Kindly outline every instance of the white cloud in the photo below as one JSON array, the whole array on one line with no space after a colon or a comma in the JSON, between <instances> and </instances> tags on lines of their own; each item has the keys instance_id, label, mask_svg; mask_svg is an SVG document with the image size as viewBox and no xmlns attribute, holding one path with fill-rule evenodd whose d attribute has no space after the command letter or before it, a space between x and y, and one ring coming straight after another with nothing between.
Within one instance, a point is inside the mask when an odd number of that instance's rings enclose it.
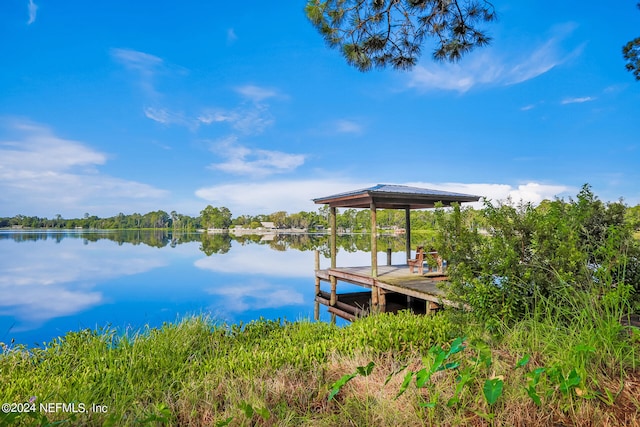
<instances>
[{"instance_id":1,"label":"white cloud","mask_svg":"<svg viewBox=\"0 0 640 427\"><path fill-rule=\"evenodd\" d=\"M342 119L335 122L335 129L338 133L359 134L363 133L363 126L356 122L351 120Z\"/></svg>"},{"instance_id":2,"label":"white cloud","mask_svg":"<svg viewBox=\"0 0 640 427\"><path fill-rule=\"evenodd\" d=\"M240 105L235 108L196 108L186 112L178 112L173 108L166 106L165 96L157 91L155 81L158 74L164 73L170 69L179 71L185 75L186 70L178 66L168 66L162 58L143 52L130 49L113 48L109 51L113 59L138 76L138 82L149 106L143 108L144 115L151 120L162 124L183 126L193 131L197 130L200 125L211 125L217 123L227 123L235 130L241 133L249 135L260 134L275 122L267 106L263 101L280 95L277 90L250 84L237 87L233 89L244 98Z\"/></svg>"},{"instance_id":3,"label":"white cloud","mask_svg":"<svg viewBox=\"0 0 640 427\"><path fill-rule=\"evenodd\" d=\"M143 52L130 49L112 48L110 52L113 58L126 67L126 68L144 73L151 73L165 62L160 58L154 55Z\"/></svg>"},{"instance_id":4,"label":"white cloud","mask_svg":"<svg viewBox=\"0 0 640 427\"><path fill-rule=\"evenodd\" d=\"M154 77L164 66L164 62L162 58L143 52L130 49L112 48L110 51L111 57L127 69L137 74L139 79L139 84L146 96L157 98L158 94L155 88Z\"/></svg>"},{"instance_id":5,"label":"white cloud","mask_svg":"<svg viewBox=\"0 0 640 427\"><path fill-rule=\"evenodd\" d=\"M164 108L145 107L144 112L145 116L150 119L159 123L167 125L176 125L185 126L194 132L202 122L198 119L194 119L187 117L182 112L174 112Z\"/></svg>"},{"instance_id":6,"label":"white cloud","mask_svg":"<svg viewBox=\"0 0 640 427\"><path fill-rule=\"evenodd\" d=\"M195 194L205 201L227 207L233 212L249 214L256 214L286 210L290 212L307 211L314 211L321 206L313 203L311 199L374 185L370 183L361 183L347 180L300 179L296 180L254 181L239 183L214 185L214 186L198 189Z\"/></svg>"},{"instance_id":7,"label":"white cloud","mask_svg":"<svg viewBox=\"0 0 640 427\"><path fill-rule=\"evenodd\" d=\"M258 103L266 99L274 97L278 95L278 92L273 89L252 85L245 85L236 88L236 91L240 94L254 102Z\"/></svg>"},{"instance_id":8,"label":"white cloud","mask_svg":"<svg viewBox=\"0 0 640 427\"><path fill-rule=\"evenodd\" d=\"M255 135L263 132L275 122L268 109L267 105L256 103L249 106L242 105L234 109L224 109L220 108L216 109L210 108L203 111L198 115L196 121L201 124L210 125L217 123L227 123L235 130L247 135Z\"/></svg>"},{"instance_id":9,"label":"white cloud","mask_svg":"<svg viewBox=\"0 0 640 427\"><path fill-rule=\"evenodd\" d=\"M192 131L196 130L202 125L206 126L221 123L227 123L233 129L242 134L249 135L255 135L264 132L266 128L272 125L274 121L265 106L253 106L249 108L240 107L234 110L214 109L206 109L194 117L182 112L178 112L162 107L153 107L147 106L143 110L145 116L154 121L168 126L173 125L183 126Z\"/></svg>"},{"instance_id":10,"label":"white cloud","mask_svg":"<svg viewBox=\"0 0 640 427\"><path fill-rule=\"evenodd\" d=\"M171 122L171 114L167 110L163 109L158 109L151 107L145 107L144 112L145 116L150 119L163 124L167 124Z\"/></svg>"},{"instance_id":11,"label":"white cloud","mask_svg":"<svg viewBox=\"0 0 640 427\"><path fill-rule=\"evenodd\" d=\"M38 6L32 1L34 0L29 0L28 7L29 18L27 24L28 25L30 25L36 21Z\"/></svg>"},{"instance_id":12,"label":"white cloud","mask_svg":"<svg viewBox=\"0 0 640 427\"><path fill-rule=\"evenodd\" d=\"M514 202L524 201L536 204L545 199L552 199L557 196L562 196L575 191L572 187L562 185L542 184L534 182L530 182L516 185L491 183L436 183L414 182L407 185L475 195L480 196L494 201L505 200L510 197ZM471 204L469 205L478 207L482 206L481 202Z\"/></svg>"},{"instance_id":13,"label":"white cloud","mask_svg":"<svg viewBox=\"0 0 640 427\"><path fill-rule=\"evenodd\" d=\"M250 149L237 143L237 138L233 136L215 145L213 151L226 159L224 162L211 164L211 168L234 174L255 176L259 177L279 173L291 172L304 163L305 156L300 154L292 154L276 151L257 149Z\"/></svg>"},{"instance_id":14,"label":"white cloud","mask_svg":"<svg viewBox=\"0 0 640 427\"><path fill-rule=\"evenodd\" d=\"M82 143L58 137L47 128L43 126L24 121L13 121L6 130L13 136L0 138L0 203L6 215L27 214L49 215L67 212L68 215L79 215L78 209L97 214L111 215L121 210L124 202L130 209L166 197L166 192L146 184L101 174L96 167L106 164L107 156Z\"/></svg>"},{"instance_id":15,"label":"white cloud","mask_svg":"<svg viewBox=\"0 0 640 427\"><path fill-rule=\"evenodd\" d=\"M499 54L494 47L485 48L469 55L459 63L448 63L442 64L432 63L427 67L419 65L412 70L408 87L423 90L439 89L444 90L452 90L463 93L474 87L484 85L506 85L517 84L532 79L545 73L582 51L582 45L568 54L562 54L559 44L574 30L575 25L569 24L553 29L553 35L544 43L531 51L519 56Z\"/></svg>"},{"instance_id":16,"label":"white cloud","mask_svg":"<svg viewBox=\"0 0 640 427\"><path fill-rule=\"evenodd\" d=\"M227 43L230 44L231 44L237 40L238 38L233 28L229 28L228 30L227 28Z\"/></svg>"},{"instance_id":17,"label":"white cloud","mask_svg":"<svg viewBox=\"0 0 640 427\"><path fill-rule=\"evenodd\" d=\"M258 134L264 132L265 129L271 126L275 121L265 106L257 106L252 109L239 109L233 112L230 120L233 128L245 134Z\"/></svg>"},{"instance_id":18,"label":"white cloud","mask_svg":"<svg viewBox=\"0 0 640 427\"><path fill-rule=\"evenodd\" d=\"M197 118L198 121L206 125L214 123L227 122L233 120L233 115L223 110L209 110L200 114Z\"/></svg>"},{"instance_id":19,"label":"white cloud","mask_svg":"<svg viewBox=\"0 0 640 427\"><path fill-rule=\"evenodd\" d=\"M532 52L525 58L521 58L519 63L509 66L504 73L496 75L496 78L506 84L517 84L534 78L547 72L558 65L563 62L563 59L557 51L557 46L558 40L554 37Z\"/></svg>"},{"instance_id":20,"label":"white cloud","mask_svg":"<svg viewBox=\"0 0 640 427\"><path fill-rule=\"evenodd\" d=\"M314 211L321 206L313 203L312 199L373 186L379 183L361 182L348 179L314 179L280 180L215 185L197 190L196 195L207 202L228 207L233 213L256 214L285 210L291 213L301 211ZM575 194L576 189L562 185L554 185L531 182L514 185L490 183L448 183L406 182L401 184L418 187L457 192L481 196L494 200L504 200L510 197L516 202L522 200L535 203L558 196ZM479 202L470 206L480 207L483 205Z\"/></svg>"},{"instance_id":21,"label":"white cloud","mask_svg":"<svg viewBox=\"0 0 640 427\"><path fill-rule=\"evenodd\" d=\"M593 101L597 98L586 96L588 97L582 97L566 98L561 101L561 104L565 105L568 104L579 103L583 103Z\"/></svg>"}]
</instances>

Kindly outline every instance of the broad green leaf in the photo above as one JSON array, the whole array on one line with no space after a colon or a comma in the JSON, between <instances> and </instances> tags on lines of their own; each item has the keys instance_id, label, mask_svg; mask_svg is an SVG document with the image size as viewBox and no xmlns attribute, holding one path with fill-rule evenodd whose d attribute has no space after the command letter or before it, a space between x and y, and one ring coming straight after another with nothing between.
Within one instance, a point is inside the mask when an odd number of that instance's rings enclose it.
<instances>
[{"instance_id":1,"label":"broad green leaf","mask_svg":"<svg viewBox=\"0 0 640 427\"><path fill-rule=\"evenodd\" d=\"M449 363L448 362L445 366L444 364L443 370L452 370L457 368L461 365L460 364L459 362L453 362Z\"/></svg>"},{"instance_id":2,"label":"broad green leaf","mask_svg":"<svg viewBox=\"0 0 640 427\"><path fill-rule=\"evenodd\" d=\"M404 378L403 382L401 385L400 389L395 398L396 399L402 395L407 389L410 383L414 373L412 371L408 371Z\"/></svg>"},{"instance_id":3,"label":"broad green leaf","mask_svg":"<svg viewBox=\"0 0 640 427\"><path fill-rule=\"evenodd\" d=\"M214 425L217 427L224 427L228 426L233 420L233 417L229 417L229 418L219 421Z\"/></svg>"},{"instance_id":4,"label":"broad green leaf","mask_svg":"<svg viewBox=\"0 0 640 427\"><path fill-rule=\"evenodd\" d=\"M263 420L267 421L269 420L271 415L269 411L266 407L262 408L255 408L255 412L262 417Z\"/></svg>"},{"instance_id":5,"label":"broad green leaf","mask_svg":"<svg viewBox=\"0 0 640 427\"><path fill-rule=\"evenodd\" d=\"M436 407L437 405L437 403L431 402L424 402L419 404L420 407L427 408L431 409Z\"/></svg>"},{"instance_id":6,"label":"broad green leaf","mask_svg":"<svg viewBox=\"0 0 640 427\"><path fill-rule=\"evenodd\" d=\"M537 385L540 379L541 375L541 374L545 372L545 368L538 368L533 371L526 374L526 376L530 377L531 378L530 385L535 386Z\"/></svg>"},{"instance_id":7,"label":"broad green leaf","mask_svg":"<svg viewBox=\"0 0 640 427\"><path fill-rule=\"evenodd\" d=\"M560 390L563 394L567 394L572 388L574 388L580 384L581 379L574 368L569 374L567 378L560 383Z\"/></svg>"},{"instance_id":8,"label":"broad green leaf","mask_svg":"<svg viewBox=\"0 0 640 427\"><path fill-rule=\"evenodd\" d=\"M454 396L447 401L447 405L448 407L452 407L453 406L459 402L459 398L456 396Z\"/></svg>"},{"instance_id":9,"label":"broad green leaf","mask_svg":"<svg viewBox=\"0 0 640 427\"><path fill-rule=\"evenodd\" d=\"M418 388L422 388L429 381L432 374L432 372L431 371L427 371L425 367L417 372L416 373L416 385Z\"/></svg>"},{"instance_id":10,"label":"broad green leaf","mask_svg":"<svg viewBox=\"0 0 640 427\"><path fill-rule=\"evenodd\" d=\"M492 356L491 349L485 341L479 340L475 340L472 344L473 348L478 351L479 357L473 360L478 363L483 363L486 367L490 367L492 363Z\"/></svg>"},{"instance_id":11,"label":"broad green leaf","mask_svg":"<svg viewBox=\"0 0 640 427\"><path fill-rule=\"evenodd\" d=\"M465 347L463 344L465 338L459 338L461 337L457 338L452 342L451 347L447 355L447 357L448 357L465 349Z\"/></svg>"},{"instance_id":12,"label":"broad green leaf","mask_svg":"<svg viewBox=\"0 0 640 427\"><path fill-rule=\"evenodd\" d=\"M516 363L515 368L518 368L523 367L528 364L528 363L530 360L530 355L528 354L526 354Z\"/></svg>"},{"instance_id":13,"label":"broad green leaf","mask_svg":"<svg viewBox=\"0 0 640 427\"><path fill-rule=\"evenodd\" d=\"M529 396L534 402L537 406L541 406L541 400L534 387L530 385L528 388L525 388Z\"/></svg>"},{"instance_id":14,"label":"broad green leaf","mask_svg":"<svg viewBox=\"0 0 640 427\"><path fill-rule=\"evenodd\" d=\"M502 394L504 382L498 378L488 379L486 380L483 388L483 392L486 400L489 405L493 405Z\"/></svg>"},{"instance_id":15,"label":"broad green leaf","mask_svg":"<svg viewBox=\"0 0 640 427\"><path fill-rule=\"evenodd\" d=\"M244 412L245 416L250 419L253 417L254 413L254 409L250 404L246 402L242 402L240 405L240 409Z\"/></svg>"},{"instance_id":16,"label":"broad green leaf","mask_svg":"<svg viewBox=\"0 0 640 427\"><path fill-rule=\"evenodd\" d=\"M333 399L336 394L340 391L343 386L357 375L358 374L355 373L351 374L347 374L343 375L340 379L333 384L330 392L328 398L329 401Z\"/></svg>"},{"instance_id":17,"label":"broad green leaf","mask_svg":"<svg viewBox=\"0 0 640 427\"><path fill-rule=\"evenodd\" d=\"M431 368L431 372L435 372L445 369L442 365L444 361L448 356L444 351L441 351L441 352L437 354L435 359Z\"/></svg>"},{"instance_id":18,"label":"broad green leaf","mask_svg":"<svg viewBox=\"0 0 640 427\"><path fill-rule=\"evenodd\" d=\"M366 376L370 375L375 365L373 361L371 361L365 366L364 367L360 366L356 368L357 373L361 375L362 376Z\"/></svg>"}]
</instances>

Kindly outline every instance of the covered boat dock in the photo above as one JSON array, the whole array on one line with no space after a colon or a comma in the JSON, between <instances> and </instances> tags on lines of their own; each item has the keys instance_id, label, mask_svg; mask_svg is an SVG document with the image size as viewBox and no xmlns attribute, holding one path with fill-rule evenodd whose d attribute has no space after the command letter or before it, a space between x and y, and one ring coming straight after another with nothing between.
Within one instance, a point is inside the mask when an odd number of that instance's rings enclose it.
<instances>
[{"instance_id":1,"label":"covered boat dock","mask_svg":"<svg viewBox=\"0 0 640 427\"><path fill-rule=\"evenodd\" d=\"M319 319L319 303L328 306L330 314L352 320L371 311L384 312L410 308L418 312L428 313L444 304L453 304L444 298L444 294L438 287L438 282L446 280L446 272L441 268L422 272L422 264L416 274L408 262L412 259L410 213L411 209L420 209L433 208L439 203L446 207L455 203L474 202L479 200L480 196L399 185L388 185L380 184L372 187L315 199L315 204L324 204L330 206L330 243L331 263L329 269L320 269L319 253L316 253L315 272L315 292L316 310L315 317ZM336 224L337 208L352 208L369 209L371 213L371 266L360 266L337 267L336 256L337 229ZM377 209L401 209L405 211L406 254L407 264L391 265L390 254L387 254L387 265L378 265L377 233ZM354 284L371 290L371 291L337 294L338 281ZM330 292L326 292L321 289L321 282L330 282Z\"/></svg>"}]
</instances>

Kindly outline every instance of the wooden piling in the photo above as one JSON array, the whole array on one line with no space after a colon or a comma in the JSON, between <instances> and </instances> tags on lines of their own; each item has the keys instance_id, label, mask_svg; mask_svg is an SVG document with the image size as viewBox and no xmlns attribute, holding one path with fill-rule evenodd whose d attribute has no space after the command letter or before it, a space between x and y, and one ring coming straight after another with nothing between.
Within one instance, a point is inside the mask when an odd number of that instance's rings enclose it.
<instances>
[{"instance_id":1,"label":"wooden piling","mask_svg":"<svg viewBox=\"0 0 640 427\"><path fill-rule=\"evenodd\" d=\"M405 247L406 255L406 259L410 259L412 258L411 253L411 229L410 212L410 208L406 208L405 211L405 234L406 238Z\"/></svg>"},{"instance_id":2,"label":"wooden piling","mask_svg":"<svg viewBox=\"0 0 640 427\"><path fill-rule=\"evenodd\" d=\"M337 213L337 209L334 207L330 207L330 229L331 227L330 244L331 268L336 268L337 239L337 218L336 220Z\"/></svg>"},{"instance_id":3,"label":"wooden piling","mask_svg":"<svg viewBox=\"0 0 640 427\"><path fill-rule=\"evenodd\" d=\"M370 205L371 215L371 270L372 268L371 275L374 278L376 278L378 274L377 263L377 216L376 205L374 201L371 201Z\"/></svg>"},{"instance_id":4,"label":"wooden piling","mask_svg":"<svg viewBox=\"0 0 640 427\"><path fill-rule=\"evenodd\" d=\"M379 290L378 286L372 286L371 289L371 305L377 309L377 308L379 304Z\"/></svg>"},{"instance_id":5,"label":"wooden piling","mask_svg":"<svg viewBox=\"0 0 640 427\"><path fill-rule=\"evenodd\" d=\"M315 250L315 269L316 273L320 268L320 254L319 250ZM320 279L316 274L315 281L315 296L319 295L320 293Z\"/></svg>"},{"instance_id":6,"label":"wooden piling","mask_svg":"<svg viewBox=\"0 0 640 427\"><path fill-rule=\"evenodd\" d=\"M334 306L337 300L337 278L334 276L330 276L331 293L330 296L330 306Z\"/></svg>"},{"instance_id":7,"label":"wooden piling","mask_svg":"<svg viewBox=\"0 0 640 427\"><path fill-rule=\"evenodd\" d=\"M379 311L381 312L385 312L386 310L386 292L383 288L377 287L378 291L378 303Z\"/></svg>"}]
</instances>

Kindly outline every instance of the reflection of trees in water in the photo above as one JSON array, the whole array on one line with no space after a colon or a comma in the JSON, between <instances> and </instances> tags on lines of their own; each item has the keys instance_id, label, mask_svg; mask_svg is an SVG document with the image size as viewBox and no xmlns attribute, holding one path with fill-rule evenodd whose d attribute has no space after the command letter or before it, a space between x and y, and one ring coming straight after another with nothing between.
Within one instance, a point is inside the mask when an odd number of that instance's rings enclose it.
<instances>
[{"instance_id":1,"label":"reflection of trees in water","mask_svg":"<svg viewBox=\"0 0 640 427\"><path fill-rule=\"evenodd\" d=\"M115 242L119 245L127 244L138 245L142 244L153 247L164 247L168 245L174 247L178 244L195 241L200 241L200 234L196 233L173 233L166 230L101 230L99 231L72 231L50 232L18 232L0 233L0 240L12 240L19 243L21 242L54 240L58 243L66 238L71 239L82 239L85 245L103 240L107 240Z\"/></svg>"},{"instance_id":2,"label":"reflection of trees in water","mask_svg":"<svg viewBox=\"0 0 640 427\"><path fill-rule=\"evenodd\" d=\"M230 250L231 246L231 236L227 233L221 233L217 234L201 234L201 241L200 250L208 256L215 254L225 254Z\"/></svg>"},{"instance_id":3,"label":"reflection of trees in water","mask_svg":"<svg viewBox=\"0 0 640 427\"><path fill-rule=\"evenodd\" d=\"M271 249L279 251L294 250L305 251L318 250L326 257L330 257L330 249L329 236L325 234L277 234L268 240L263 240L264 236L259 234L253 235L241 235L237 236L226 233L207 234L203 233L187 233L173 232L166 230L106 230L102 231L18 232L0 233L0 240L12 240L16 242L24 242L42 240L52 240L59 242L64 238L81 239L87 244L103 240L113 241L120 245L129 244L138 245L142 244L153 247L177 246L184 243L199 242L201 251L207 255L227 253L231 249L232 241L243 246L252 244L263 245L268 245ZM344 234L338 235L336 245L339 251L353 252L360 251L371 251L371 236L367 233L361 234ZM404 251L405 245L405 235L380 235L377 242L379 251L384 252L390 247L394 253ZM430 235L412 235L412 247L419 245L427 245L433 239Z\"/></svg>"}]
</instances>

